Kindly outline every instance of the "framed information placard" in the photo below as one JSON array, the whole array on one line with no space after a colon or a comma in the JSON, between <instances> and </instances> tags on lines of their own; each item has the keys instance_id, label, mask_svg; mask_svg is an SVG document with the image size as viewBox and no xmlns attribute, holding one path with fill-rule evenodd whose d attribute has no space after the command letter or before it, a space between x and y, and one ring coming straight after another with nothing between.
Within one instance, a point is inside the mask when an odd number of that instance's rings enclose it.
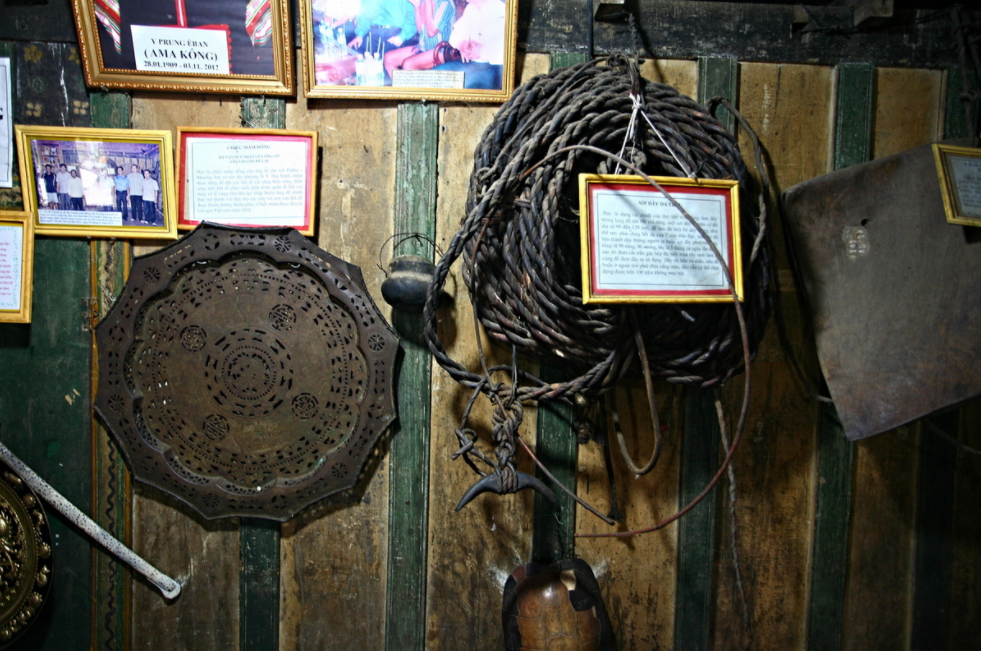
<instances>
[{"instance_id":1,"label":"framed information placard","mask_svg":"<svg viewBox=\"0 0 981 651\"><path fill-rule=\"evenodd\" d=\"M948 223L972 226L981 226L981 149L940 144L934 144L933 149Z\"/></svg>"},{"instance_id":2,"label":"framed information placard","mask_svg":"<svg viewBox=\"0 0 981 651\"><path fill-rule=\"evenodd\" d=\"M34 240L32 215L28 212L0 211L0 323L29 323L31 319L33 268L33 244Z\"/></svg>"},{"instance_id":3,"label":"framed information placard","mask_svg":"<svg viewBox=\"0 0 981 651\"><path fill-rule=\"evenodd\" d=\"M25 209L34 214L35 233L47 235L141 239L175 239L177 235L173 167L173 139L170 131L24 126L15 126Z\"/></svg>"},{"instance_id":4,"label":"framed information placard","mask_svg":"<svg viewBox=\"0 0 981 651\"><path fill-rule=\"evenodd\" d=\"M178 127L179 229L188 230L205 221L231 226L262 227L291 227L308 236L313 235L315 200L318 133L314 131L300 131L245 129L215 129Z\"/></svg>"},{"instance_id":5,"label":"framed information placard","mask_svg":"<svg viewBox=\"0 0 981 651\"><path fill-rule=\"evenodd\" d=\"M708 243L669 199L640 176L580 175L580 187L583 289L583 302L733 302L726 275ZM743 296L737 181L653 177L706 232L725 260L739 301Z\"/></svg>"}]
</instances>

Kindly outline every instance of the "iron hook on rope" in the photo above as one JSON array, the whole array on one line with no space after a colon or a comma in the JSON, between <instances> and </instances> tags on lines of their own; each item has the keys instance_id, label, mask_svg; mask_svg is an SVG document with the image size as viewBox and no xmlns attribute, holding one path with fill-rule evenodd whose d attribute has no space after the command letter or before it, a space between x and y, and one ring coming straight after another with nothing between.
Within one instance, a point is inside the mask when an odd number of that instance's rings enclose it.
<instances>
[{"instance_id":1,"label":"iron hook on rope","mask_svg":"<svg viewBox=\"0 0 981 651\"><path fill-rule=\"evenodd\" d=\"M454 509L459 511L479 495L486 492L492 492L498 494L505 494L531 488L543 495L551 503L556 505L557 499L552 491L540 480L526 473L514 470L516 486L513 490L507 490L504 486L499 472L491 473L481 478L468 489Z\"/></svg>"}]
</instances>

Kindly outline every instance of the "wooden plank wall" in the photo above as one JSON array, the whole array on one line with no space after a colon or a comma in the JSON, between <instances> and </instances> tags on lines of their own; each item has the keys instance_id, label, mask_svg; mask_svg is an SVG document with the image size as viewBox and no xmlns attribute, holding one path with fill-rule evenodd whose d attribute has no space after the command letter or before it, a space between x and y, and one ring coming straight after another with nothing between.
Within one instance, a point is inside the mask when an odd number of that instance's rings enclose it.
<instances>
[{"instance_id":1,"label":"wooden plank wall","mask_svg":"<svg viewBox=\"0 0 981 651\"><path fill-rule=\"evenodd\" d=\"M976 518L981 466L975 457L947 450L951 489L939 495L921 492L922 449L940 444L917 424L853 445L833 439L846 460L829 462L841 477L830 495L819 432L835 437L834 422L806 395L771 327L753 369L753 395L746 436L734 466L739 489L733 520L723 491L691 521L631 540L577 539L574 551L596 569L622 651L657 649L863 649L976 648L981 614L981 529ZM242 548L255 537L237 520L207 523L161 493L136 485L114 520L141 553L186 584L181 598L170 604L139 580L111 593L128 603L108 614L105 562L92 572L92 610L67 640L52 633L46 649L144 649L231 650L419 649L488 651L502 648L500 593L508 573L533 557L535 507L532 495L481 498L457 514L452 509L474 475L449 456L458 446L453 432L469 394L423 357L411 375L423 383L399 388L406 401L396 437L411 429L425 448L400 450L387 438L356 490L313 506L279 529L278 561ZM395 230L431 228L437 244L445 248L461 220L473 148L496 107L450 104L422 108L390 102L299 100L283 103L286 128L318 130L322 142L317 244L361 267L373 296L380 296L379 252ZM643 73L693 96L727 93L756 130L767 150L778 191L831 170L839 163L842 99L852 91L837 67L707 60L651 60ZM706 472L720 458L710 415L712 394L684 396L661 387L658 398L672 421L658 469L639 481L615 461L626 528L636 528L666 517L700 490ZM867 138L866 156L882 157L935 139L946 130L947 74L939 70L868 69L871 92L845 103L865 125L845 138ZM138 94L131 97L131 127L172 129L179 126L239 127L246 112L257 108L233 98ZM455 301L440 315L449 353L468 364L477 365L476 338L459 270L447 286ZM779 277L793 347L811 380L819 378L814 351L790 275L779 226L775 222ZM608 508L602 450L593 441L578 449L577 491L602 510ZM643 387L629 384L617 392L636 458L650 451ZM47 239L38 246L36 339L45 327L51 282L66 275L43 251L85 244ZM435 203L400 200L398 185L417 150L436 167L427 177ZM837 505L840 558L830 565L816 540L819 505ZM4 440L15 441L7 428L38 429L49 425L39 416L11 416L16 390L6 378L0 388ZM270 614L268 582L278 580L278 634L249 633L249 620ZM28 354L22 330L0 326L5 366ZM953 430L965 444L979 446L977 405L954 420ZM545 53L520 57L521 78L547 71L553 63ZM420 481L429 499L406 521L401 506ZM949 506L948 524L929 525L920 516L940 499ZM96 463L93 496L104 511L109 472ZM579 508L574 531L585 534L607 528ZM724 407L732 418L741 394L741 379L723 390ZM480 402L471 421L485 437L489 432L490 410ZM922 581L940 561L947 548L946 584ZM404 476L389 462L394 457L429 466ZM522 437L534 444L536 413L525 413ZM927 526L940 527L940 553L925 543ZM742 572L744 602L732 568L735 548ZM492 361L507 362L510 356L484 342ZM54 605L52 632L62 626L63 603ZM43 468L45 451L22 454ZM98 248L92 259L104 266L107 252ZM938 599L944 609L916 614ZM744 155L751 158L748 138L739 133ZM415 325L395 319L409 337ZM153 244L134 247L135 254L152 250Z\"/></svg>"}]
</instances>

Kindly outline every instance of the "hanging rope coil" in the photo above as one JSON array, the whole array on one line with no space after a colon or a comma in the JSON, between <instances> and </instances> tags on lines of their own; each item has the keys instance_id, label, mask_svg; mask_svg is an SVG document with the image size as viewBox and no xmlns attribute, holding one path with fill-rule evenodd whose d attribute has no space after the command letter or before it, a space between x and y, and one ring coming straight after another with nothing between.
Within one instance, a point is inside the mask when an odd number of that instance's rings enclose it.
<instances>
[{"instance_id":1,"label":"hanging rope coil","mask_svg":"<svg viewBox=\"0 0 981 651\"><path fill-rule=\"evenodd\" d=\"M744 310L750 347L754 356L770 310L767 247L759 245L765 231L765 216L758 209L760 195L747 172L733 137L707 110L672 87L642 80L635 61L614 55L536 77L518 89L496 115L476 149L464 221L437 267L424 313L426 339L435 358L459 383L490 395L503 387L450 358L438 336L434 301L456 260L463 257L463 273L477 317L491 339L569 372L570 380L554 384L536 383L508 389L518 401L572 397L572 393L599 394L613 387L625 374L640 371L634 321L639 325L651 375L668 382L717 387L743 369L743 346L734 308L727 304L583 305L581 289L578 174L614 172L609 158L575 147L583 144L616 154L622 150L637 102L644 114L623 157L651 176L687 176L687 170L700 178L735 179L741 183L745 290Z\"/></svg>"}]
</instances>

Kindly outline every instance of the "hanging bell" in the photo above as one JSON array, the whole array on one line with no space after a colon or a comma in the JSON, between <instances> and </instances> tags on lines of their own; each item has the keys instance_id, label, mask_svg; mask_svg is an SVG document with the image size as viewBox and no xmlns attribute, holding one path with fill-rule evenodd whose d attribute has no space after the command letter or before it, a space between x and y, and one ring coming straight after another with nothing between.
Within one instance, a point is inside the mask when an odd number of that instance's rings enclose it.
<instances>
[{"instance_id":1,"label":"hanging bell","mask_svg":"<svg viewBox=\"0 0 981 651\"><path fill-rule=\"evenodd\" d=\"M433 279L436 267L433 263L419 256L413 255L404 255L396 258L391 262L389 276L382 282L381 289L382 295L386 302L396 309L407 313L420 314L425 303L428 288Z\"/></svg>"}]
</instances>

